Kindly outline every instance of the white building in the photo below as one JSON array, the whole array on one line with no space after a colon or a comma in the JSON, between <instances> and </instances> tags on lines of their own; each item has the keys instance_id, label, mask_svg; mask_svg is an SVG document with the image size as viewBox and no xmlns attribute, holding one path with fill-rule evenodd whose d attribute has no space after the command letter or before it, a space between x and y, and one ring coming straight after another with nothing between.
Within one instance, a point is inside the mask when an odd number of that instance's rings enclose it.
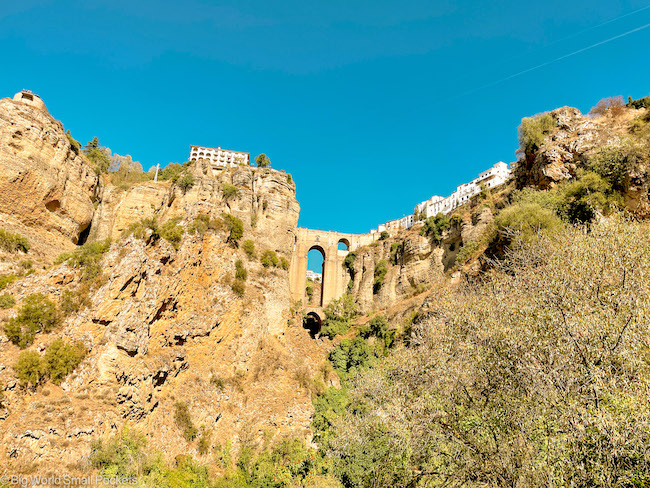
<instances>
[{"instance_id":1,"label":"white building","mask_svg":"<svg viewBox=\"0 0 650 488\"><path fill-rule=\"evenodd\" d=\"M306 276L309 280L310 278L315 282L322 282L322 274L307 269Z\"/></svg>"},{"instance_id":2,"label":"white building","mask_svg":"<svg viewBox=\"0 0 650 488\"><path fill-rule=\"evenodd\" d=\"M479 176L470 182L459 185L453 193L447 197L433 196L429 200L422 202L416 206L416 212L420 214L424 214L424 218L428 218L437 215L438 213L447 214L459 206L468 203L473 196L479 194L483 188L488 189L503 184L510 178L511 170L505 162L498 162L491 168L479 174ZM386 223L386 227L390 229L404 229L412 227L416 221L414 215L410 215L396 221L390 221Z\"/></svg>"},{"instance_id":3,"label":"white building","mask_svg":"<svg viewBox=\"0 0 650 488\"><path fill-rule=\"evenodd\" d=\"M220 168L231 167L239 165L250 165L250 153L222 149L221 147L215 148L196 146L191 146L190 161L196 161L206 159L210 161L213 167Z\"/></svg>"}]
</instances>

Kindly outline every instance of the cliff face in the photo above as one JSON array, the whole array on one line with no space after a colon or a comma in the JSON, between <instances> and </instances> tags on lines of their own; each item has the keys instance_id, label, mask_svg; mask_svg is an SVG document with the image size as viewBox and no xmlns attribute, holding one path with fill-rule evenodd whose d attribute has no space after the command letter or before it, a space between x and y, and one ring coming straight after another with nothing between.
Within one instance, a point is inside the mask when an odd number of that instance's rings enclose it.
<instances>
[{"instance_id":1,"label":"cliff face","mask_svg":"<svg viewBox=\"0 0 650 488\"><path fill-rule=\"evenodd\" d=\"M292 252L299 211L294 184L285 172L247 167L230 168L213 174L210 167L197 163L190 168L195 184L185 192L170 182L146 182L124 190L100 181L83 158L73 153L61 126L45 113L3 99L0 112L1 209L4 229L20 231L49 263L60 251L72 249L84 229L92 241L111 237L114 243L101 261L101 275L92 281L84 278L82 271L63 264L22 278L4 289L19 303L12 309L0 311L0 318L13 317L24 298L33 293L42 293L60 306L66 293L85 298L85 307L67 314L61 327L49 334L39 333L30 349L41 353L58 336L70 341L82 340L89 353L79 367L60 385L49 383L34 390L20 388L12 368L21 352L0 331L0 383L5 390L0 413L0 464L19 472L64 465L80 467L90 450L90 441L119 431L125 425L147 434L150 449L163 451L171 461L177 454L192 454L199 458L197 441L186 441L174 418L178 402L186 404L193 424L201 432L211 431L211 446L260 440L266 431L274 436L295 435L310 439L311 394L309 381L320 369L327 354L327 346L310 338L290 304L287 270L262 265L259 258L267 249L288 260ZM184 233L177 247L147 230L141 238L122 236L132 224L154 216L160 226L174 218ZM229 231L221 220L225 213L240 218L244 228L239 247L228 242ZM247 271L244 291L233 288L238 259ZM191 233L192 224L200 213L215 223L207 230ZM251 258L240 246L245 239L253 242L256 254ZM237 188L238 195L225 198L223 188L226 183Z\"/></svg>"},{"instance_id":2,"label":"cliff face","mask_svg":"<svg viewBox=\"0 0 650 488\"><path fill-rule=\"evenodd\" d=\"M65 250L71 249L90 224L94 210L93 202L97 200L99 179L84 159L73 151L60 123L54 120L46 111L42 111L23 103L1 98L0 103L0 217L6 230L17 232L28 237L33 244L33 253L48 260Z\"/></svg>"},{"instance_id":3,"label":"cliff face","mask_svg":"<svg viewBox=\"0 0 650 488\"><path fill-rule=\"evenodd\" d=\"M472 218L453 226L443 233L440 243L430 237L421 235L422 224L416 224L413 228L394 237L357 250L352 272L353 277L351 291L362 312L367 313L373 310L386 309L401 301L425 291L432 284L442 281L447 273L454 267L458 253L462 246L479 239L489 223L493 221L492 211L488 208L483 207L476 210ZM377 286L377 277L382 273L378 270L384 262L386 266L386 272L381 286Z\"/></svg>"},{"instance_id":4,"label":"cliff face","mask_svg":"<svg viewBox=\"0 0 650 488\"><path fill-rule=\"evenodd\" d=\"M648 144L647 137L635 131L635 122L646 113L646 109L623 109L615 116L610 113L598 118L584 115L576 108L564 107L548 112L557 125L546 138L541 146L518 161L515 174L518 188L531 186L541 189L548 189L561 182L575 177L578 170L587 168L589 160L594 154L607 148L615 150L629 140L640 146L643 152L643 146ZM628 185L624 193L626 208L646 215L650 210L648 196L650 188L650 179L647 148L645 154L640 157L641 161L634 164L626 160Z\"/></svg>"}]
</instances>

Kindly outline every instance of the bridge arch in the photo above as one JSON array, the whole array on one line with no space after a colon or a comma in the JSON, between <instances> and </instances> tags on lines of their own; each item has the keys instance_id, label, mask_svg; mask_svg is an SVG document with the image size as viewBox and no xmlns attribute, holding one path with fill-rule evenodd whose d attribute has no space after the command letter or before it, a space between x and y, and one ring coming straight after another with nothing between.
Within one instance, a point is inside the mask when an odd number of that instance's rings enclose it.
<instances>
[{"instance_id":1,"label":"bridge arch","mask_svg":"<svg viewBox=\"0 0 650 488\"><path fill-rule=\"evenodd\" d=\"M317 302L318 307L323 307L323 299L324 285L326 277L325 267L326 259L326 251L322 246L318 244L313 244L308 251L308 261L309 259L309 253L313 251L318 251L322 256L321 278L320 287L320 296ZM305 280L304 288L306 289L306 275Z\"/></svg>"},{"instance_id":2,"label":"bridge arch","mask_svg":"<svg viewBox=\"0 0 650 488\"><path fill-rule=\"evenodd\" d=\"M343 262L348 253L362 246L369 245L379 238L379 234L347 234L335 232L323 231L301 228L297 228L296 233L296 238L289 271L291 297L295 301L302 301L303 305L307 303L305 291L309 251L313 249L319 249L324 256L323 265L322 294L321 307L325 307L332 301L341 297L345 292L349 279L346 270L343 266ZM338 250L340 241L347 246L347 250Z\"/></svg>"},{"instance_id":3,"label":"bridge arch","mask_svg":"<svg viewBox=\"0 0 650 488\"><path fill-rule=\"evenodd\" d=\"M320 333L322 326L322 319L318 312L312 310L306 314L303 320L303 327L309 331L311 337L314 338Z\"/></svg>"}]
</instances>

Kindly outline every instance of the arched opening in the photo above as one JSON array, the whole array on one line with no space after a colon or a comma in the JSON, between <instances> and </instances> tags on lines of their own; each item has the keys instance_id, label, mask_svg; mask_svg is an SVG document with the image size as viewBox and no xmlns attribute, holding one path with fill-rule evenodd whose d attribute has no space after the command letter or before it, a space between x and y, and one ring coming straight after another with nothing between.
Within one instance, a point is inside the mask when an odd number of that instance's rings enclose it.
<instances>
[{"instance_id":1,"label":"arched opening","mask_svg":"<svg viewBox=\"0 0 650 488\"><path fill-rule=\"evenodd\" d=\"M349 251L350 244L348 240L344 238L343 238L339 240L338 245L338 250L345 251Z\"/></svg>"},{"instance_id":2,"label":"arched opening","mask_svg":"<svg viewBox=\"0 0 650 488\"><path fill-rule=\"evenodd\" d=\"M309 331L311 337L314 338L319 334L322 326L322 321L319 315L315 312L310 312L306 314L303 320L303 327Z\"/></svg>"},{"instance_id":3,"label":"arched opening","mask_svg":"<svg viewBox=\"0 0 650 488\"><path fill-rule=\"evenodd\" d=\"M309 249L308 254L307 277L306 275L305 292L308 305L319 306L323 306L324 271L325 253L324 249L318 245L314 245Z\"/></svg>"}]
</instances>

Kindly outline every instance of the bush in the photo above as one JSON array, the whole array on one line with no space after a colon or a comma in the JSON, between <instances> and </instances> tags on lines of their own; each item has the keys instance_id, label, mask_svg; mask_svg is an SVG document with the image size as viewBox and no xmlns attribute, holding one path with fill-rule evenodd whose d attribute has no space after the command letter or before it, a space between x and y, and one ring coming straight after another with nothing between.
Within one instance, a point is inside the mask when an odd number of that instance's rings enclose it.
<instances>
[{"instance_id":1,"label":"bush","mask_svg":"<svg viewBox=\"0 0 650 488\"><path fill-rule=\"evenodd\" d=\"M622 96L616 96L614 97L609 97L601 99L594 107L590 110L589 115L596 116L603 116L609 114L615 117L619 116L624 112L625 108L625 103Z\"/></svg>"},{"instance_id":2,"label":"bush","mask_svg":"<svg viewBox=\"0 0 650 488\"><path fill-rule=\"evenodd\" d=\"M420 232L423 235L431 237L438 244L442 239L443 233L451 227L451 221L447 216L441 213L428 218L425 222Z\"/></svg>"},{"instance_id":3,"label":"bush","mask_svg":"<svg viewBox=\"0 0 650 488\"><path fill-rule=\"evenodd\" d=\"M311 278L307 278L306 283L306 287L305 291L308 299L308 301L310 304L313 298L314 288L314 283L312 279Z\"/></svg>"},{"instance_id":4,"label":"bush","mask_svg":"<svg viewBox=\"0 0 650 488\"><path fill-rule=\"evenodd\" d=\"M171 243L175 249L179 249L182 238L184 233L184 229L177 223L182 219L179 217L172 219L168 221L160 228L159 235L164 239Z\"/></svg>"},{"instance_id":5,"label":"bush","mask_svg":"<svg viewBox=\"0 0 650 488\"><path fill-rule=\"evenodd\" d=\"M508 259L481 279L453 290L441 290L427 315L414 326L418 346L400 348L387 360L355 375L349 386L348 403L336 418L327 440L320 445L332 459L341 460L332 468L350 486L447 486L452 479L455 486L645 486L650 476L647 448L650 443L650 412L645 385L650 376L647 361L649 294L647 271L650 267L649 225L614 217L597 222L588 233L583 228L567 226L557 234L517 246Z\"/></svg>"},{"instance_id":6,"label":"bush","mask_svg":"<svg viewBox=\"0 0 650 488\"><path fill-rule=\"evenodd\" d=\"M349 374L357 370L368 367L371 361L372 353L367 341L359 336L353 339L345 339L329 353L329 359L336 371L344 378Z\"/></svg>"},{"instance_id":7,"label":"bush","mask_svg":"<svg viewBox=\"0 0 650 488\"><path fill-rule=\"evenodd\" d=\"M14 307L15 303L16 303L14 298L10 294L4 293L6 294L0 295L0 308L3 309L8 309Z\"/></svg>"},{"instance_id":8,"label":"bush","mask_svg":"<svg viewBox=\"0 0 650 488\"><path fill-rule=\"evenodd\" d=\"M190 172L185 172L176 182L176 183L184 194L188 191L194 186L195 180L194 176Z\"/></svg>"},{"instance_id":9,"label":"bush","mask_svg":"<svg viewBox=\"0 0 650 488\"><path fill-rule=\"evenodd\" d=\"M62 293L59 303L59 309L63 317L67 317L76 313L83 308L87 307L89 304L89 300L87 291L82 291L75 293L65 289Z\"/></svg>"},{"instance_id":10,"label":"bush","mask_svg":"<svg viewBox=\"0 0 650 488\"><path fill-rule=\"evenodd\" d=\"M243 236L243 222L237 217L230 214L223 214L222 217L227 228L229 232L229 235L226 242L230 242L233 246L237 247L239 241Z\"/></svg>"},{"instance_id":11,"label":"bush","mask_svg":"<svg viewBox=\"0 0 650 488\"><path fill-rule=\"evenodd\" d=\"M75 154L79 155L81 150L81 144L71 135L70 130L67 130L65 135L67 139L70 144L72 150Z\"/></svg>"},{"instance_id":12,"label":"bush","mask_svg":"<svg viewBox=\"0 0 650 488\"><path fill-rule=\"evenodd\" d=\"M44 364L39 354L34 351L23 351L20 354L16 363L13 367L15 371L19 381L22 386L30 387L37 387L46 376Z\"/></svg>"},{"instance_id":13,"label":"bush","mask_svg":"<svg viewBox=\"0 0 650 488\"><path fill-rule=\"evenodd\" d=\"M541 232L556 232L562 228L562 223L558 216L551 210L542 207L538 204L534 203L522 203L513 205L504 209L496 216L495 221L497 228L503 237L510 238L518 237L525 240L530 240L535 236ZM466 254L471 251L465 251Z\"/></svg>"},{"instance_id":14,"label":"bush","mask_svg":"<svg viewBox=\"0 0 650 488\"><path fill-rule=\"evenodd\" d=\"M272 250L268 250L263 253L260 261L264 267L274 267L274 268L278 266L279 262L276 252Z\"/></svg>"},{"instance_id":15,"label":"bush","mask_svg":"<svg viewBox=\"0 0 650 488\"><path fill-rule=\"evenodd\" d=\"M240 297L244 296L245 292L245 282L240 279L236 279L232 282L231 287L232 289L235 294Z\"/></svg>"},{"instance_id":16,"label":"bush","mask_svg":"<svg viewBox=\"0 0 650 488\"><path fill-rule=\"evenodd\" d=\"M35 293L26 297L17 315L6 323L4 327L5 333L12 343L22 348L32 345L36 332L50 332L61 322L54 303L47 299L43 294Z\"/></svg>"},{"instance_id":17,"label":"bush","mask_svg":"<svg viewBox=\"0 0 650 488\"><path fill-rule=\"evenodd\" d=\"M235 263L236 272L235 274L235 278L239 280L245 281L247 278L248 274L241 260L237 260Z\"/></svg>"},{"instance_id":18,"label":"bush","mask_svg":"<svg viewBox=\"0 0 650 488\"><path fill-rule=\"evenodd\" d=\"M621 198L619 194L612 191L611 185L601 177L595 173L591 172L579 172L576 180L563 184L558 190L562 198L562 202L559 213L564 219L571 223L591 223L599 211L608 213L616 207L620 202Z\"/></svg>"},{"instance_id":19,"label":"bush","mask_svg":"<svg viewBox=\"0 0 650 488\"><path fill-rule=\"evenodd\" d=\"M3 290L10 284L18 278L17 276L12 274L13 275L8 275L0 276L0 290Z\"/></svg>"},{"instance_id":20,"label":"bush","mask_svg":"<svg viewBox=\"0 0 650 488\"><path fill-rule=\"evenodd\" d=\"M240 193L239 189L235 186L231 184L224 182L221 186L223 196L226 201L233 199L238 197Z\"/></svg>"},{"instance_id":21,"label":"bush","mask_svg":"<svg viewBox=\"0 0 650 488\"><path fill-rule=\"evenodd\" d=\"M205 455L209 452L211 436L212 436L212 430L203 428L199 439L198 446L198 451L200 455Z\"/></svg>"},{"instance_id":22,"label":"bush","mask_svg":"<svg viewBox=\"0 0 650 488\"><path fill-rule=\"evenodd\" d=\"M109 238L105 240L88 243L78 247L72 252L68 253L64 253L58 256L55 262L57 265L65 262L71 267L76 268L81 270L81 279L84 281L93 279L99 276L102 272L101 263L103 256L110 248L111 242Z\"/></svg>"},{"instance_id":23,"label":"bush","mask_svg":"<svg viewBox=\"0 0 650 488\"><path fill-rule=\"evenodd\" d=\"M542 145L546 137L556 126L556 123L549 113L545 113L529 117L523 118L521 124L518 129L520 148L527 153L531 153Z\"/></svg>"},{"instance_id":24,"label":"bush","mask_svg":"<svg viewBox=\"0 0 650 488\"><path fill-rule=\"evenodd\" d=\"M402 245L404 244L397 243L393 243L391 244L390 255L390 261L393 265L397 265L398 263L398 254L401 253Z\"/></svg>"},{"instance_id":25,"label":"bush","mask_svg":"<svg viewBox=\"0 0 650 488\"><path fill-rule=\"evenodd\" d=\"M464 244L459 250L456 256L456 264L463 265L467 263L478 249L479 247L479 241L471 241Z\"/></svg>"},{"instance_id":26,"label":"bush","mask_svg":"<svg viewBox=\"0 0 650 488\"><path fill-rule=\"evenodd\" d=\"M630 139L626 139L617 144L602 146L588 158L587 164L587 168L599 175L607 181L613 189L622 192L627 192L630 182L630 175L635 172L648 156L647 152L641 145Z\"/></svg>"},{"instance_id":27,"label":"bush","mask_svg":"<svg viewBox=\"0 0 650 488\"><path fill-rule=\"evenodd\" d=\"M379 240L385 240L389 238L390 236L390 234L386 231L382 231L380 234Z\"/></svg>"},{"instance_id":28,"label":"bush","mask_svg":"<svg viewBox=\"0 0 650 488\"><path fill-rule=\"evenodd\" d=\"M183 402L177 402L175 405L175 412L174 419L177 426L182 433L184 438L189 442L195 439L198 435L198 431L193 425L187 404Z\"/></svg>"},{"instance_id":29,"label":"bush","mask_svg":"<svg viewBox=\"0 0 650 488\"><path fill-rule=\"evenodd\" d=\"M288 270L289 268L289 262L287 258L283 256L281 258L280 256L279 265L280 269L284 270Z\"/></svg>"},{"instance_id":30,"label":"bush","mask_svg":"<svg viewBox=\"0 0 650 488\"><path fill-rule=\"evenodd\" d=\"M30 245L27 239L21 235L8 232L3 229L0 229L0 248L8 252L12 253L21 252L26 253L30 250Z\"/></svg>"},{"instance_id":31,"label":"bush","mask_svg":"<svg viewBox=\"0 0 650 488\"><path fill-rule=\"evenodd\" d=\"M66 376L76 369L84 358L87 352L85 346L80 341L73 344L66 343L60 338L54 341L48 346L43 359L44 367L50 379L56 384L61 383Z\"/></svg>"},{"instance_id":32,"label":"bush","mask_svg":"<svg viewBox=\"0 0 650 488\"><path fill-rule=\"evenodd\" d=\"M357 315L357 308L351 295L346 292L340 299L334 300L324 308L325 317L321 331L321 335L333 339L335 336L344 334L348 331L352 321Z\"/></svg>"},{"instance_id":33,"label":"bush","mask_svg":"<svg viewBox=\"0 0 650 488\"><path fill-rule=\"evenodd\" d=\"M100 469L102 474L120 475L126 477L134 477L142 474L143 467L146 463L146 456L143 451L146 444L146 438L142 435L130 432L125 426L119 435L110 438L106 440L99 439L91 442L91 452L89 457L90 463L93 468Z\"/></svg>"},{"instance_id":34,"label":"bush","mask_svg":"<svg viewBox=\"0 0 650 488\"><path fill-rule=\"evenodd\" d=\"M373 293L377 293L383 284L388 269L386 260L382 259L376 263L374 271L374 276Z\"/></svg>"},{"instance_id":35,"label":"bush","mask_svg":"<svg viewBox=\"0 0 650 488\"><path fill-rule=\"evenodd\" d=\"M254 259L255 257L255 245L253 241L251 240L245 240L243 243L243 249L244 251L247 255L249 259Z\"/></svg>"},{"instance_id":36,"label":"bush","mask_svg":"<svg viewBox=\"0 0 650 488\"><path fill-rule=\"evenodd\" d=\"M214 231L223 228L223 226L220 220L216 220L210 219L209 215L205 214L198 214L188 229L188 233L203 235L210 230Z\"/></svg>"}]
</instances>

